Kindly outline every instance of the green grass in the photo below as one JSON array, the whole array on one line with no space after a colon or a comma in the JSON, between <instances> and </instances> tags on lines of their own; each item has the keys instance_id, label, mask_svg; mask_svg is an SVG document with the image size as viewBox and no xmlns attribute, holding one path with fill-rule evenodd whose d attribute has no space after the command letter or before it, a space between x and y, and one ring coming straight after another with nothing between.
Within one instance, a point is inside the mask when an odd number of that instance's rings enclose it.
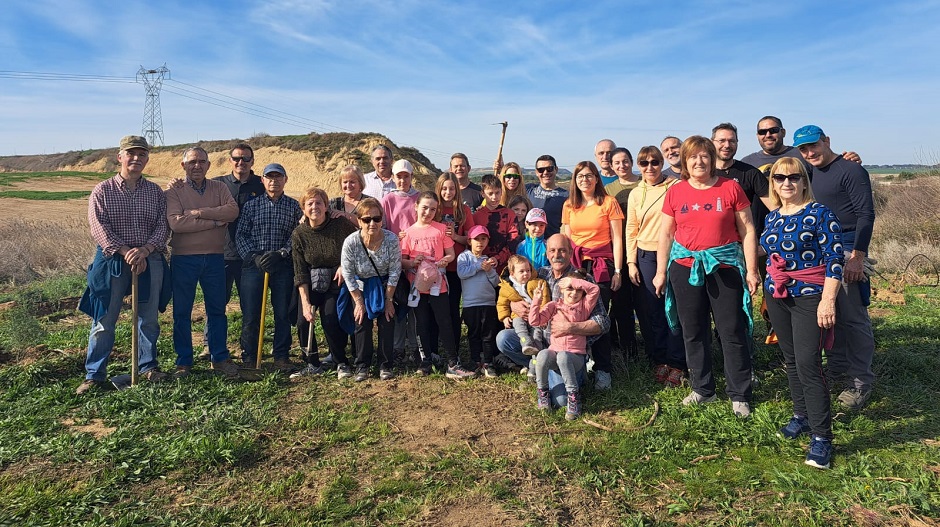
<instances>
[{"instance_id":1,"label":"green grass","mask_svg":"<svg viewBox=\"0 0 940 527\"><path fill-rule=\"evenodd\" d=\"M562 411L546 416L535 411L532 390L517 374L453 384L437 376L345 385L329 375L294 385L273 374L256 383L233 384L203 373L161 385L78 398L72 393L82 376L88 319L61 318L59 311L36 317L25 359L0 363L0 525L394 525L445 524L456 518L485 525L855 525L868 513L886 524L902 524L906 517L926 519L940 517L940 380L940 289L912 288L903 306L873 305L878 382L872 403L861 413L835 413L836 452L832 471L819 471L803 465L805 441L784 441L774 435L792 412L785 378L775 349L759 344L757 351L762 380L756 388L753 418L745 422L734 417L727 401L693 409L680 406L687 389L669 389L656 385L645 363L619 360L610 393L588 391L584 416L614 429L611 433L578 422L566 423ZM0 296L22 303L24 317L52 300L80 292L81 278L62 279ZM127 371L129 334L122 316L111 373ZM173 360L169 313L162 315L161 365L171 371ZM231 316L229 347L237 350L237 314ZM654 398L661 407L652 426L630 432L652 416ZM28 352L35 342L64 352ZM419 413L429 419L417 429L411 420ZM114 429L96 438L93 427Z\"/></svg>"},{"instance_id":2,"label":"green grass","mask_svg":"<svg viewBox=\"0 0 940 527\"><path fill-rule=\"evenodd\" d=\"M16 183L40 179L45 180L53 178L77 178L91 180L102 180L115 175L111 173L85 172L79 171L56 171L52 172L8 172L0 173L0 186L11 186ZM5 196L8 197L18 197L16 196Z\"/></svg>"},{"instance_id":3,"label":"green grass","mask_svg":"<svg viewBox=\"0 0 940 527\"><path fill-rule=\"evenodd\" d=\"M12 191L0 191L0 198L15 198L31 200L57 201L61 200L85 198L90 195L90 191L43 191L21 190L16 190Z\"/></svg>"}]
</instances>

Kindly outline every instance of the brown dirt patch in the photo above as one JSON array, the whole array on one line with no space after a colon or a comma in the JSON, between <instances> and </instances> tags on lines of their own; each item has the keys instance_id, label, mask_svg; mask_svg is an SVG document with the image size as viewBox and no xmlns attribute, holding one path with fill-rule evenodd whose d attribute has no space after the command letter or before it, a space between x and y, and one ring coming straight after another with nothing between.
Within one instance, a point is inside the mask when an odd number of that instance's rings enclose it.
<instances>
[{"instance_id":1,"label":"brown dirt patch","mask_svg":"<svg viewBox=\"0 0 940 527\"><path fill-rule=\"evenodd\" d=\"M399 437L394 444L411 452L426 454L432 451L455 446L467 447L475 455L523 455L535 448L535 440L517 435L533 422L522 410L530 405L528 392L508 389L505 385L478 380L466 384L438 378L429 379L400 377L390 382L375 381L346 388L339 400L339 405L368 401L377 419L388 423Z\"/></svg>"},{"instance_id":2,"label":"brown dirt patch","mask_svg":"<svg viewBox=\"0 0 940 527\"><path fill-rule=\"evenodd\" d=\"M75 432L89 434L100 440L108 436L114 432L116 428L105 425L103 420L98 418L91 419L84 424L80 424L71 418L67 418L60 421L62 425Z\"/></svg>"}]
</instances>

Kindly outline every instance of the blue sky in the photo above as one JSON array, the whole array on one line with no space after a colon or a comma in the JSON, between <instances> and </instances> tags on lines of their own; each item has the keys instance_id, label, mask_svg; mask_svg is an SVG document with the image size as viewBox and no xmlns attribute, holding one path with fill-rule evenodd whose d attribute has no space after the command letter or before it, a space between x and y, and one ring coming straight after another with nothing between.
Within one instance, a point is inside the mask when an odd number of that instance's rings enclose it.
<instances>
[{"instance_id":1,"label":"blue sky","mask_svg":"<svg viewBox=\"0 0 940 527\"><path fill-rule=\"evenodd\" d=\"M172 74L160 98L166 144L247 137L262 132L274 135L337 131L375 131L386 135L398 145L415 146L442 168L455 150L467 153L475 167L490 166L498 148L500 121L509 121L504 157L531 168L537 156L550 152L564 167L592 157L595 141L607 137L632 151L670 135L708 134L713 125L729 120L740 128L739 158L759 148L754 133L757 120L766 113L781 116L790 136L801 124L819 124L832 138L832 148L857 150L868 164L940 162L940 2L932 0L885 2L712 2L434 2L420 1L376 2L293 0L198 1L12 0L0 12L0 70L133 78L140 65L153 69L166 63ZM122 135L140 132L145 96L144 85L127 82L68 82L5 77L0 74L0 155L43 153L114 146ZM283 112L281 122L192 99L207 89L218 100Z\"/></svg>"}]
</instances>

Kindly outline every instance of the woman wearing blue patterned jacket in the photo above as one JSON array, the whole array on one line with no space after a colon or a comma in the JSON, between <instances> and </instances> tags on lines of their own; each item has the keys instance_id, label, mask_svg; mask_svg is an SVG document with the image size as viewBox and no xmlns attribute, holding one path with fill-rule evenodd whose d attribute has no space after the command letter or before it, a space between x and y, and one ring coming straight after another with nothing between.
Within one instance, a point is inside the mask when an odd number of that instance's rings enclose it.
<instances>
[{"instance_id":1,"label":"woman wearing blue patterned jacket","mask_svg":"<svg viewBox=\"0 0 940 527\"><path fill-rule=\"evenodd\" d=\"M831 348L836 312L835 304L844 264L840 224L832 211L815 201L804 166L798 159L782 158L771 167L770 201L778 207L766 217L764 230L760 238L760 246L768 255L765 293L770 320L777 333L780 347L784 353L794 413L789 423L780 430L780 436L793 440L803 434L811 434L810 446L805 463L816 468L829 468L832 452L832 434L829 390L822 369L822 350Z\"/></svg>"}]
</instances>

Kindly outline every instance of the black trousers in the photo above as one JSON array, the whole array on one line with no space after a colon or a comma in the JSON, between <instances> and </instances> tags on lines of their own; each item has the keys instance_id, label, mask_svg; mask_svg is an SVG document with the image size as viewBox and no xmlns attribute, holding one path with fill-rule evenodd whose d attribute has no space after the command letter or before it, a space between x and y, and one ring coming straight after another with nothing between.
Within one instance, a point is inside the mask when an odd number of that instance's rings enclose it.
<instances>
[{"instance_id":1,"label":"black trousers","mask_svg":"<svg viewBox=\"0 0 940 527\"><path fill-rule=\"evenodd\" d=\"M349 364L345 351L350 337L340 326L336 304L338 296L338 288L329 291L320 293L308 291L309 298L313 307L317 309L329 352L338 364ZM314 336L312 352L306 348L308 341L308 331L313 330L313 325L304 318L302 307L298 301L297 333L300 345L304 350L304 355L306 362L316 365L320 365L319 352L316 337Z\"/></svg>"},{"instance_id":2,"label":"black trousers","mask_svg":"<svg viewBox=\"0 0 940 527\"><path fill-rule=\"evenodd\" d=\"M460 303L462 294L462 284L456 271L446 271L446 276L448 283L449 311L452 322L452 328L454 335L454 341L459 351L461 323ZM433 319L429 321L430 325L429 343L425 344L422 351L426 353L438 353L440 334L439 328Z\"/></svg>"},{"instance_id":3,"label":"black trousers","mask_svg":"<svg viewBox=\"0 0 940 527\"><path fill-rule=\"evenodd\" d=\"M732 401L750 402L752 394L752 363L748 343L746 314L743 309L744 284L738 270L734 268L720 268L705 277L704 285L696 287L689 284L690 268L673 262L669 270L685 346L686 358L693 390L703 396L709 397L715 394L715 384L710 347L711 343L709 314L713 311L715 323L722 345L727 394Z\"/></svg>"},{"instance_id":4,"label":"black trousers","mask_svg":"<svg viewBox=\"0 0 940 527\"><path fill-rule=\"evenodd\" d=\"M382 313L374 321L365 316L362 324L357 324L354 334L356 353L355 365L357 370L362 369L367 369L371 367L375 348L373 342L373 324L378 326L378 342L379 366L381 370L391 371L393 367L393 355L395 316L389 322Z\"/></svg>"},{"instance_id":5,"label":"black trousers","mask_svg":"<svg viewBox=\"0 0 940 527\"><path fill-rule=\"evenodd\" d=\"M821 295L813 295L780 299L773 298L769 292L765 291L768 313L778 338L779 346L784 355L794 414L807 417L814 435L832 439L830 394L822 368L822 345L825 333L817 324L817 309Z\"/></svg>"},{"instance_id":6,"label":"black trousers","mask_svg":"<svg viewBox=\"0 0 940 527\"><path fill-rule=\"evenodd\" d=\"M426 350L430 349L432 321L437 323L440 341L443 345L443 350L449 365L454 365L459 363L449 307L449 293L442 293L438 296L433 296L429 294L421 294L418 305L414 309L419 344L425 353L421 360L425 366L431 364L431 354Z\"/></svg>"},{"instance_id":7,"label":"black trousers","mask_svg":"<svg viewBox=\"0 0 940 527\"><path fill-rule=\"evenodd\" d=\"M643 336L645 352L651 363L656 364L665 364L671 367L683 370L687 369L684 346L681 331L677 334L671 333L665 314L665 302L663 298L657 296L652 282L656 272L657 262L657 253L653 251L647 251L638 248L637 253L638 265L641 278L641 285L635 288L635 307L639 319L641 332Z\"/></svg>"},{"instance_id":8,"label":"black trousers","mask_svg":"<svg viewBox=\"0 0 940 527\"><path fill-rule=\"evenodd\" d=\"M471 362L478 365L481 361L481 354L483 364L491 364L496 353L496 336L500 328L498 321L496 306L473 306L463 308L463 320L467 327L467 338L469 346Z\"/></svg>"}]
</instances>

